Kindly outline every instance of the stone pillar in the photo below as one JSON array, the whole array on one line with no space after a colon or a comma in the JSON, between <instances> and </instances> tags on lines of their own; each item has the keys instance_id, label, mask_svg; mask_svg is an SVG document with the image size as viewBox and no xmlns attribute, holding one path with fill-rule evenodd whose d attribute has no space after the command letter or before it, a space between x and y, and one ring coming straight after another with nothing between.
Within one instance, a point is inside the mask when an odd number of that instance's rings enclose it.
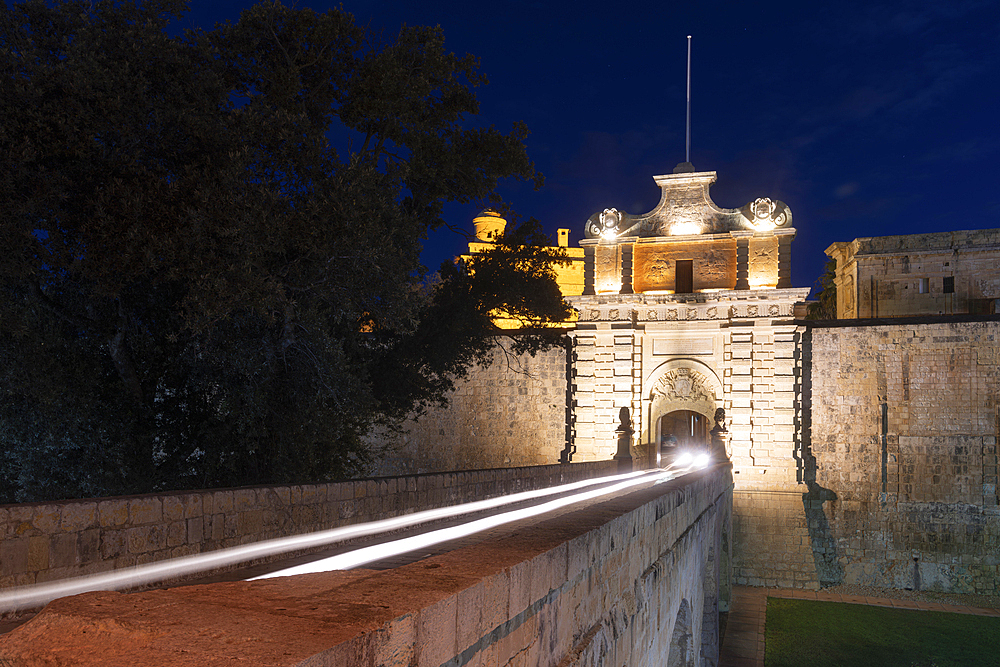
<instances>
[{"instance_id":1,"label":"stone pillar","mask_svg":"<svg viewBox=\"0 0 1000 667\"><path fill-rule=\"evenodd\" d=\"M769 487L774 485L775 479L774 459L780 459L780 453L774 450L774 418L772 410L774 406L774 335L772 329L765 327L755 327L753 334L752 363L751 426L751 457L753 458L755 485Z\"/></svg>"},{"instance_id":2,"label":"stone pillar","mask_svg":"<svg viewBox=\"0 0 1000 667\"><path fill-rule=\"evenodd\" d=\"M736 279L735 290L749 290L749 240L752 235L752 232L732 232L731 234L735 237L737 246L736 251Z\"/></svg>"},{"instance_id":3,"label":"stone pillar","mask_svg":"<svg viewBox=\"0 0 1000 667\"><path fill-rule=\"evenodd\" d=\"M782 326L774 328L773 359L774 368L773 385L773 456L782 461L789 462L795 461L796 413L796 326ZM784 483L793 483L798 482L790 468Z\"/></svg>"},{"instance_id":4,"label":"stone pillar","mask_svg":"<svg viewBox=\"0 0 1000 667\"><path fill-rule=\"evenodd\" d=\"M594 245L584 246L584 286L583 295L592 295L596 294L595 283L595 258L596 248Z\"/></svg>"},{"instance_id":5,"label":"stone pillar","mask_svg":"<svg viewBox=\"0 0 1000 667\"><path fill-rule=\"evenodd\" d=\"M594 461L595 439L595 402L594 383L596 340L595 335L578 334L573 336L574 348L573 376L571 382L573 416L571 437L578 461Z\"/></svg>"},{"instance_id":6,"label":"stone pillar","mask_svg":"<svg viewBox=\"0 0 1000 667\"><path fill-rule=\"evenodd\" d=\"M621 251L621 285L620 294L633 294L633 243L623 243L618 246Z\"/></svg>"},{"instance_id":7,"label":"stone pillar","mask_svg":"<svg viewBox=\"0 0 1000 667\"><path fill-rule=\"evenodd\" d=\"M790 246L795 234L795 230L775 230L778 242L778 276L777 289L792 288L791 275L791 250Z\"/></svg>"},{"instance_id":8,"label":"stone pillar","mask_svg":"<svg viewBox=\"0 0 1000 667\"><path fill-rule=\"evenodd\" d=\"M575 334L576 348L575 376L573 380L574 422L574 444L576 448L576 461L606 460L613 457L618 448L615 427L620 407L632 405L632 336L628 334L617 335L613 330L608 329Z\"/></svg>"},{"instance_id":9,"label":"stone pillar","mask_svg":"<svg viewBox=\"0 0 1000 667\"><path fill-rule=\"evenodd\" d=\"M749 471L753 465L753 460L750 455L751 442L752 386L752 330L745 328L739 330L732 330L728 338L726 351L730 358L728 374L725 380L727 385L726 389L730 399L730 405L727 410L730 421L729 431L734 468L742 473L736 482L740 486L753 481Z\"/></svg>"}]
</instances>

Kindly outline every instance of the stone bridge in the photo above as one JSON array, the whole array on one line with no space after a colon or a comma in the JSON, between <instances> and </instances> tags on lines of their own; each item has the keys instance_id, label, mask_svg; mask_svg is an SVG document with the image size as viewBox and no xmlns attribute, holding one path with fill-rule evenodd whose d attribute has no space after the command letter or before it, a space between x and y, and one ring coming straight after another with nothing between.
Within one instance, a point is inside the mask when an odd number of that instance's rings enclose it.
<instances>
[{"instance_id":1,"label":"stone bridge","mask_svg":"<svg viewBox=\"0 0 1000 667\"><path fill-rule=\"evenodd\" d=\"M718 661L718 612L726 607L729 595L733 480L729 463L670 479L666 478L486 533L473 544L386 570L358 569L260 580L185 586L131 593L95 592L55 600L32 620L0 638L0 664L5 665L285 665L389 666L448 665L716 665ZM387 495L365 495L367 505L388 513L409 513L400 492L416 502L425 486L424 503L441 505L479 490L480 497L615 472L604 464L577 464L379 480ZM95 517L79 518L79 503L63 504L58 520L75 529L77 561L87 540L103 541L100 502L126 502L126 517L159 499L163 535L182 522L191 538L185 512L203 519L200 538L205 539L205 516L238 543L239 516L258 511L265 526L285 492L269 488L264 507L253 507L254 490L244 499L242 509L221 512L214 496L178 511L168 496L94 502ZM24 518L39 507L10 506L0 509L7 536L6 571L37 557L40 521ZM73 530L46 535L50 558L63 558ZM28 539L28 557L22 558L9 545L11 540ZM345 494L325 484L326 505ZM50 570L33 574L36 582L53 577ZM139 547L144 530L132 534L135 549ZM295 510L290 490L285 509Z\"/></svg>"}]
</instances>

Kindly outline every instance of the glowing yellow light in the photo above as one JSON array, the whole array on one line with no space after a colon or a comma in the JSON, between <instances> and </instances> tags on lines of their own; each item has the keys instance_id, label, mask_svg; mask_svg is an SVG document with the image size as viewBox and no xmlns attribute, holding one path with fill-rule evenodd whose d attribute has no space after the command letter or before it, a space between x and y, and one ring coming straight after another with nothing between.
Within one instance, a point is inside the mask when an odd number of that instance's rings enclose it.
<instances>
[{"instance_id":1,"label":"glowing yellow light","mask_svg":"<svg viewBox=\"0 0 1000 667\"><path fill-rule=\"evenodd\" d=\"M606 229L601 232L601 238L607 240L612 240L616 238L617 234L614 229Z\"/></svg>"},{"instance_id":2,"label":"glowing yellow light","mask_svg":"<svg viewBox=\"0 0 1000 667\"><path fill-rule=\"evenodd\" d=\"M674 236L689 235L696 235L702 233L703 229L701 224L694 221L676 222L671 226L670 235Z\"/></svg>"}]
</instances>

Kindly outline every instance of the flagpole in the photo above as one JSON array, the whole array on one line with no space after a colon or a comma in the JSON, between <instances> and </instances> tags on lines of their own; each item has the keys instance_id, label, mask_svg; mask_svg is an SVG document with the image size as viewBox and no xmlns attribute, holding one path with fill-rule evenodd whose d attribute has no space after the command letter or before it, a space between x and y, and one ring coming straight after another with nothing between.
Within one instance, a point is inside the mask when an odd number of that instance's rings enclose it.
<instances>
[{"instance_id":1,"label":"flagpole","mask_svg":"<svg viewBox=\"0 0 1000 667\"><path fill-rule=\"evenodd\" d=\"M686 128L686 157L685 162L690 163L691 122L691 109L690 105L691 95L691 35L687 35L687 105Z\"/></svg>"}]
</instances>

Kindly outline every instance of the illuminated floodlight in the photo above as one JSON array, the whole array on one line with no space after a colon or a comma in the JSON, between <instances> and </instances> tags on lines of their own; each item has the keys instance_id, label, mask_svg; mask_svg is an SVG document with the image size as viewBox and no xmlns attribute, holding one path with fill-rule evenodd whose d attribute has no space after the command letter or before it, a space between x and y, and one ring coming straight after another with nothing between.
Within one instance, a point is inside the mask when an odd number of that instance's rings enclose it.
<instances>
[{"instance_id":1,"label":"illuminated floodlight","mask_svg":"<svg viewBox=\"0 0 1000 667\"><path fill-rule=\"evenodd\" d=\"M706 467L710 463L711 457L707 452L703 452L694 457L694 465L700 468Z\"/></svg>"},{"instance_id":2,"label":"illuminated floodlight","mask_svg":"<svg viewBox=\"0 0 1000 667\"><path fill-rule=\"evenodd\" d=\"M694 458L691 452L685 451L678 454L675 461L678 465L689 465L693 462Z\"/></svg>"},{"instance_id":3,"label":"illuminated floodlight","mask_svg":"<svg viewBox=\"0 0 1000 667\"><path fill-rule=\"evenodd\" d=\"M702 225L694 221L675 222L670 229L670 236L695 235L702 233Z\"/></svg>"}]
</instances>

